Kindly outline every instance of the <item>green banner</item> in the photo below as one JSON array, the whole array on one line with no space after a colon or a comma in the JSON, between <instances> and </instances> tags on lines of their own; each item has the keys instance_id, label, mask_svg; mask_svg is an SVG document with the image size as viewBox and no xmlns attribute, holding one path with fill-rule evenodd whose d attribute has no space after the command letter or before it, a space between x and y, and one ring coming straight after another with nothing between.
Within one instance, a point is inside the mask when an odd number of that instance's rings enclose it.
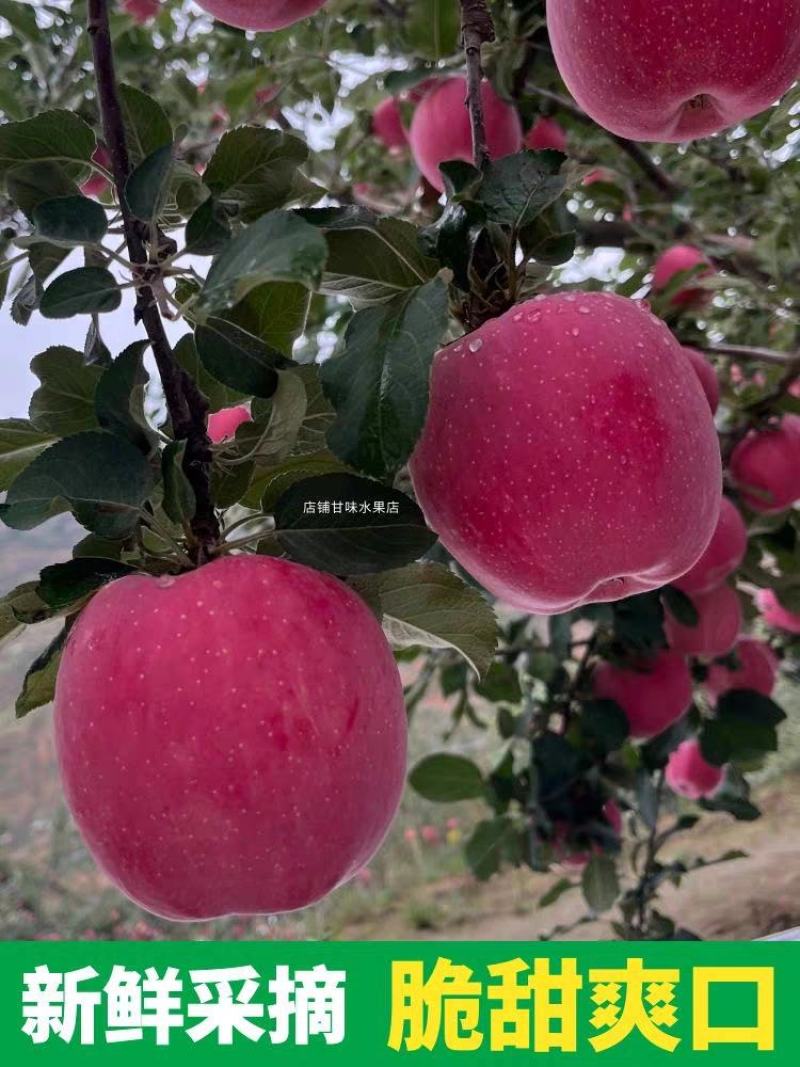
<instances>
[{"instance_id":1,"label":"green banner","mask_svg":"<svg viewBox=\"0 0 800 1067\"><path fill-rule=\"evenodd\" d=\"M577 1064L604 1060L615 1065L641 1065L643 1055L673 1062L795 1064L800 1060L797 997L800 986L800 943L683 943L398 942L348 943L301 942L14 942L0 946L4 994L0 1006L0 1038L9 1064L141 1063L143 1055L165 1063L177 1053L180 1064L251 1063L262 1054L270 1064L386 1064L417 1057L421 1063L464 1062L482 1064L501 1053L523 1059L544 1052Z\"/></svg>"}]
</instances>

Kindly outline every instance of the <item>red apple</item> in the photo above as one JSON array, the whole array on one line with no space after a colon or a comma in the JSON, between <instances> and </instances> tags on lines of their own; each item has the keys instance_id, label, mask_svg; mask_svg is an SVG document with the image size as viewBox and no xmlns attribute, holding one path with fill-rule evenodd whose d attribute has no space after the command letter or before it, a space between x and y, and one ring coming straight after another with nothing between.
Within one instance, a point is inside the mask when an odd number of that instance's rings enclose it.
<instances>
[{"instance_id":1,"label":"red apple","mask_svg":"<svg viewBox=\"0 0 800 1067\"><path fill-rule=\"evenodd\" d=\"M620 136L639 141L679 142L715 134L766 110L792 86L800 69L800 0L741 2L734 0L671 0L667 3L647 3L640 0L548 0L547 21L551 44L560 74L578 104L601 126Z\"/></svg>"},{"instance_id":2,"label":"red apple","mask_svg":"<svg viewBox=\"0 0 800 1067\"><path fill-rule=\"evenodd\" d=\"M664 650L630 667L618 666L608 662L601 663L594 671L592 680L595 697L616 701L628 718L631 735L638 739L646 739L658 735L679 720L688 709L692 701L692 680L685 658L674 651Z\"/></svg>"},{"instance_id":3,"label":"red apple","mask_svg":"<svg viewBox=\"0 0 800 1067\"><path fill-rule=\"evenodd\" d=\"M772 693L775 683L778 666L777 658L768 644L754 638L744 637L735 645L734 652L739 662L739 666L733 670L720 663L714 663L710 668L704 685L712 696L717 697L732 689L747 689L756 691L766 696Z\"/></svg>"},{"instance_id":4,"label":"red apple","mask_svg":"<svg viewBox=\"0 0 800 1067\"><path fill-rule=\"evenodd\" d=\"M122 8L129 15L140 25L144 25L159 13L160 5L160 0L122 0Z\"/></svg>"},{"instance_id":5,"label":"red apple","mask_svg":"<svg viewBox=\"0 0 800 1067\"><path fill-rule=\"evenodd\" d=\"M248 408L243 405L232 406L208 415L208 435L213 444L220 443L234 437L239 426L252 420L251 414Z\"/></svg>"},{"instance_id":6,"label":"red apple","mask_svg":"<svg viewBox=\"0 0 800 1067\"><path fill-rule=\"evenodd\" d=\"M705 593L693 594L691 598L699 617L697 625L689 626L681 623L666 609L664 627L670 648L685 655L713 657L725 655L734 647L742 626L741 602L734 588L723 584Z\"/></svg>"},{"instance_id":7,"label":"red apple","mask_svg":"<svg viewBox=\"0 0 800 1067\"><path fill-rule=\"evenodd\" d=\"M450 160L473 161L473 152L470 122L466 104L467 91L465 77L458 76L440 80L438 84L427 92L415 110L408 136L413 156L421 172L434 188L441 192L445 188L438 164ZM516 109L501 99L487 80L480 85L489 154L495 159L520 151L522 143L522 129Z\"/></svg>"},{"instance_id":8,"label":"red apple","mask_svg":"<svg viewBox=\"0 0 800 1067\"><path fill-rule=\"evenodd\" d=\"M691 347L684 346L683 351L690 360L708 400L712 415L716 412L719 404L720 392L719 382L713 366L703 353Z\"/></svg>"},{"instance_id":9,"label":"red apple","mask_svg":"<svg viewBox=\"0 0 800 1067\"><path fill-rule=\"evenodd\" d=\"M756 595L756 602L766 623L771 627L795 634L800 634L800 615L792 612L782 606L774 591L770 589L759 589Z\"/></svg>"},{"instance_id":10,"label":"red apple","mask_svg":"<svg viewBox=\"0 0 800 1067\"><path fill-rule=\"evenodd\" d=\"M326 0L195 0L201 8L223 23L242 29L258 31L278 30L293 24L317 12L324 4Z\"/></svg>"},{"instance_id":11,"label":"red apple","mask_svg":"<svg viewBox=\"0 0 800 1067\"><path fill-rule=\"evenodd\" d=\"M551 118L545 117L539 117L526 135L524 143L526 147L535 150L554 150L566 154L568 147L567 135L558 122Z\"/></svg>"},{"instance_id":12,"label":"red apple","mask_svg":"<svg viewBox=\"0 0 800 1067\"><path fill-rule=\"evenodd\" d=\"M653 291L658 292L664 290L675 275L705 264L707 267L693 277L701 278L710 276L714 271L704 254L698 249L689 245L677 245L671 247L661 254L656 261L653 272ZM687 308L701 307L709 303L713 295L711 291L690 283L674 293L670 299L670 304L676 307Z\"/></svg>"},{"instance_id":13,"label":"red apple","mask_svg":"<svg viewBox=\"0 0 800 1067\"><path fill-rule=\"evenodd\" d=\"M731 456L730 471L740 491L741 499L753 511L769 514L781 512L800 499L800 415L785 415L779 424L761 431L751 433L737 444Z\"/></svg>"},{"instance_id":14,"label":"red apple","mask_svg":"<svg viewBox=\"0 0 800 1067\"><path fill-rule=\"evenodd\" d=\"M380 102L373 112L372 121L372 132L389 150L406 148L408 140L397 100L393 97L389 97Z\"/></svg>"},{"instance_id":15,"label":"red apple","mask_svg":"<svg viewBox=\"0 0 800 1067\"><path fill-rule=\"evenodd\" d=\"M697 562L686 574L671 583L690 596L709 591L718 586L739 567L743 560L747 549L747 530L740 513L727 497L723 497L718 522L711 540L704 553Z\"/></svg>"},{"instance_id":16,"label":"red apple","mask_svg":"<svg viewBox=\"0 0 800 1067\"><path fill-rule=\"evenodd\" d=\"M709 764L702 755L699 742L693 739L682 742L671 754L666 767L666 782L674 792L686 797L694 799L711 796L719 788L724 776L723 768Z\"/></svg>"},{"instance_id":17,"label":"red apple","mask_svg":"<svg viewBox=\"0 0 800 1067\"><path fill-rule=\"evenodd\" d=\"M434 360L428 418L410 464L416 494L430 524L456 559L492 593L516 607L539 614L561 613L586 603L616 600L669 583L693 566L709 542L718 518L721 492L721 462L713 420L698 380L667 327L644 307L617 295L597 292L543 295L516 307L439 352Z\"/></svg>"},{"instance_id":18,"label":"red apple","mask_svg":"<svg viewBox=\"0 0 800 1067\"><path fill-rule=\"evenodd\" d=\"M312 904L364 866L377 849L396 811L405 779L406 722L401 685L391 650L371 610L338 579L289 562L264 556L227 557L175 578L132 575L105 586L86 607L70 633L58 674L55 702L57 750L68 806L94 858L121 890L146 909L171 919L202 920L223 915L284 912Z\"/></svg>"},{"instance_id":19,"label":"red apple","mask_svg":"<svg viewBox=\"0 0 800 1067\"><path fill-rule=\"evenodd\" d=\"M93 170L90 176L81 184L80 189L84 196L98 198L109 188L109 181L100 173ZM107 149L102 145L98 143L91 157L92 161L110 172L112 164L111 157Z\"/></svg>"},{"instance_id":20,"label":"red apple","mask_svg":"<svg viewBox=\"0 0 800 1067\"><path fill-rule=\"evenodd\" d=\"M603 167L598 167L585 176L582 181L582 186L590 186L598 182L613 183L616 181L616 176L613 171Z\"/></svg>"}]
</instances>

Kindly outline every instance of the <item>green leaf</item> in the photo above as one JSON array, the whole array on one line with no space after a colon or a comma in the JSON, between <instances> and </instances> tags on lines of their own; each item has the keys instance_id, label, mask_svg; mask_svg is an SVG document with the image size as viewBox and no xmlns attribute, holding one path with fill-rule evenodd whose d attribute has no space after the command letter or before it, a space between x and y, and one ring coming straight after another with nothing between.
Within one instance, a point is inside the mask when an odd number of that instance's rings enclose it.
<instances>
[{"instance_id":1,"label":"green leaf","mask_svg":"<svg viewBox=\"0 0 800 1067\"><path fill-rule=\"evenodd\" d=\"M66 624L59 633L42 653L36 659L29 669L24 679L22 691L16 701L16 718L22 718L35 709L51 702L54 697L56 680L61 656L68 633Z\"/></svg>"},{"instance_id":2,"label":"green leaf","mask_svg":"<svg viewBox=\"0 0 800 1067\"><path fill-rule=\"evenodd\" d=\"M497 622L492 607L476 588L467 584L447 568L434 563L414 563L402 568L386 571L378 575L353 579L350 584L383 616L383 625L394 648L422 647L439 649L452 648L459 652L479 676L485 675L491 666L497 642Z\"/></svg>"},{"instance_id":3,"label":"green leaf","mask_svg":"<svg viewBox=\"0 0 800 1067\"><path fill-rule=\"evenodd\" d=\"M493 703L504 702L517 705L522 699L522 694L518 672L510 663L496 662L491 665L482 681L474 686L476 693L485 699Z\"/></svg>"},{"instance_id":4,"label":"green leaf","mask_svg":"<svg viewBox=\"0 0 800 1067\"><path fill-rule=\"evenodd\" d=\"M258 286L271 281L291 281L313 289L318 285L327 253L325 240L318 230L297 216L275 210L263 216L232 239L214 260L199 296L199 304L208 312L231 308Z\"/></svg>"},{"instance_id":5,"label":"green leaf","mask_svg":"<svg viewBox=\"0 0 800 1067\"><path fill-rule=\"evenodd\" d=\"M192 378L208 401L211 411L217 411L236 404L247 398L247 394L243 394L228 388L209 374L201 363L195 342L194 334L190 333L180 338L173 347L173 354L177 362Z\"/></svg>"},{"instance_id":6,"label":"green leaf","mask_svg":"<svg viewBox=\"0 0 800 1067\"><path fill-rule=\"evenodd\" d=\"M191 520L194 515L196 507L196 497L193 488L186 475L184 466L186 447L186 440L171 442L162 452L162 475L164 486L163 508L169 518L175 523L180 525Z\"/></svg>"},{"instance_id":7,"label":"green leaf","mask_svg":"<svg viewBox=\"0 0 800 1067\"><path fill-rule=\"evenodd\" d=\"M438 802L451 802L481 797L485 795L485 783L481 771L474 762L463 756L447 753L440 753L425 757L414 767L409 776L409 783L415 791L428 800Z\"/></svg>"},{"instance_id":8,"label":"green leaf","mask_svg":"<svg viewBox=\"0 0 800 1067\"><path fill-rule=\"evenodd\" d=\"M152 468L136 448L123 439L101 431L89 431L71 436L47 448L20 474L10 487L4 504L0 505L0 517L9 527L22 530L31 529L67 509L72 510L78 522L93 532L112 539L127 536L138 521L140 510L150 495L155 481Z\"/></svg>"},{"instance_id":9,"label":"green leaf","mask_svg":"<svg viewBox=\"0 0 800 1067\"><path fill-rule=\"evenodd\" d=\"M188 221L185 232L186 250L195 255L214 255L222 249L231 236L231 229L225 212L214 196L210 196L195 209Z\"/></svg>"},{"instance_id":10,"label":"green leaf","mask_svg":"<svg viewBox=\"0 0 800 1067\"><path fill-rule=\"evenodd\" d=\"M296 283L276 282L256 287L224 317L256 336L268 345L290 357L296 340L304 332L312 293L304 286Z\"/></svg>"},{"instance_id":11,"label":"green leaf","mask_svg":"<svg viewBox=\"0 0 800 1067\"><path fill-rule=\"evenodd\" d=\"M261 510L266 514L271 514L280 497L293 485L299 481L324 474L345 472L345 468L331 453L322 453L294 456L287 459L276 466L272 466L258 473L248 493L243 497L242 502L245 506Z\"/></svg>"},{"instance_id":12,"label":"green leaf","mask_svg":"<svg viewBox=\"0 0 800 1067\"><path fill-rule=\"evenodd\" d=\"M64 437L77 432L98 427L94 405L95 393L103 372L102 368L86 363L81 353L67 347L53 346L34 357L31 363L31 370L39 378L41 385L34 393L30 402L29 413L31 422L38 431L59 437Z\"/></svg>"},{"instance_id":13,"label":"green leaf","mask_svg":"<svg viewBox=\"0 0 800 1067\"><path fill-rule=\"evenodd\" d=\"M650 652L666 646L666 640L663 629L664 611L659 589L655 591L636 595L612 603L614 635L622 644L643 652Z\"/></svg>"},{"instance_id":14,"label":"green leaf","mask_svg":"<svg viewBox=\"0 0 800 1067\"><path fill-rule=\"evenodd\" d=\"M451 56L457 49L460 31L460 9L456 0L413 0L410 10L403 18L403 32L411 47L412 52L416 55L435 60Z\"/></svg>"},{"instance_id":15,"label":"green leaf","mask_svg":"<svg viewBox=\"0 0 800 1067\"><path fill-rule=\"evenodd\" d=\"M337 420L328 433L328 446L347 464L366 473L381 477L396 472L409 458L423 427L428 406L430 369L434 354L446 331L448 322L447 288L443 279L437 278L425 285L409 291L382 305L357 312L349 323L341 353L323 364L321 375L324 390L337 412Z\"/></svg>"},{"instance_id":16,"label":"green leaf","mask_svg":"<svg viewBox=\"0 0 800 1067\"><path fill-rule=\"evenodd\" d=\"M593 912L600 913L609 909L619 897L620 889L616 865L612 857L605 855L594 855L583 870L581 882L583 894L587 904Z\"/></svg>"},{"instance_id":17,"label":"green leaf","mask_svg":"<svg viewBox=\"0 0 800 1067\"><path fill-rule=\"evenodd\" d=\"M491 876L499 871L504 860L509 859L514 863L519 863L519 839L514 825L510 817L504 815L478 823L465 847L465 854L469 866L476 878L483 881L488 880Z\"/></svg>"},{"instance_id":18,"label":"green leaf","mask_svg":"<svg viewBox=\"0 0 800 1067\"><path fill-rule=\"evenodd\" d=\"M36 429L30 421L22 419L0 420L0 492L7 490L15 478L40 454L54 441L54 435Z\"/></svg>"},{"instance_id":19,"label":"green leaf","mask_svg":"<svg viewBox=\"0 0 800 1067\"><path fill-rule=\"evenodd\" d=\"M665 586L662 591L664 603L671 615L682 625L695 628L699 622L699 615L690 597L681 590L674 586Z\"/></svg>"},{"instance_id":20,"label":"green leaf","mask_svg":"<svg viewBox=\"0 0 800 1067\"><path fill-rule=\"evenodd\" d=\"M33 218L36 207L50 200L68 198L80 198L81 194L78 186L60 166L54 163L40 161L21 165L11 168L6 177L6 186L10 197L29 218ZM96 205L102 213L102 207Z\"/></svg>"},{"instance_id":21,"label":"green leaf","mask_svg":"<svg viewBox=\"0 0 800 1067\"><path fill-rule=\"evenodd\" d=\"M142 91L127 84L120 84L118 88L130 158L132 165L136 166L157 150L173 142L173 132L168 117L159 103Z\"/></svg>"},{"instance_id":22,"label":"green leaf","mask_svg":"<svg viewBox=\"0 0 800 1067\"><path fill-rule=\"evenodd\" d=\"M135 568L111 558L95 558L83 556L63 563L45 567L41 572L36 592L48 606L56 610L62 610L84 599L95 592L104 585L121 577L135 572Z\"/></svg>"},{"instance_id":23,"label":"green leaf","mask_svg":"<svg viewBox=\"0 0 800 1067\"><path fill-rule=\"evenodd\" d=\"M583 702L580 725L583 735L593 743L594 747L605 753L613 752L622 747L630 732L629 721L624 711L616 702L608 700L589 700Z\"/></svg>"},{"instance_id":24,"label":"green leaf","mask_svg":"<svg viewBox=\"0 0 800 1067\"><path fill-rule=\"evenodd\" d=\"M144 411L144 400L145 390L149 377L143 366L143 356L150 342L141 340L131 343L103 372L95 392L94 403L97 421L103 429L128 439L146 455L151 451L154 443L154 435L148 424Z\"/></svg>"},{"instance_id":25,"label":"green leaf","mask_svg":"<svg viewBox=\"0 0 800 1067\"><path fill-rule=\"evenodd\" d=\"M282 461L292 452L306 412L307 400L305 384L300 374L294 369L278 373L278 385L274 395L269 402L257 401L252 405L252 421L241 426L236 434L235 447L241 458L252 459L260 467ZM260 495L263 490L259 487L256 491Z\"/></svg>"},{"instance_id":26,"label":"green leaf","mask_svg":"<svg viewBox=\"0 0 800 1067\"><path fill-rule=\"evenodd\" d=\"M125 198L132 213L141 220L148 222L156 220L163 210L169 190L173 164L173 147L171 143L158 148L144 159L130 174L125 185Z\"/></svg>"},{"instance_id":27,"label":"green leaf","mask_svg":"<svg viewBox=\"0 0 800 1067\"><path fill-rule=\"evenodd\" d=\"M486 168L476 198L484 208L489 221L508 226L517 231L529 224L547 207L556 201L565 189L565 180L559 173L564 156L555 152L533 152L525 151L490 162Z\"/></svg>"},{"instance_id":28,"label":"green leaf","mask_svg":"<svg viewBox=\"0 0 800 1067\"><path fill-rule=\"evenodd\" d=\"M221 318L212 317L196 328L195 341L199 357L204 367L215 379L245 395L269 398L274 394L278 384L278 368L287 366L287 361L283 355L240 327Z\"/></svg>"},{"instance_id":29,"label":"green leaf","mask_svg":"<svg viewBox=\"0 0 800 1067\"><path fill-rule=\"evenodd\" d=\"M51 319L68 318L78 314L86 314L110 312L118 309L121 303L121 294L119 286L111 272L101 267L83 267L68 271L56 277L44 291L39 302L39 308L43 316Z\"/></svg>"},{"instance_id":30,"label":"green leaf","mask_svg":"<svg viewBox=\"0 0 800 1067\"><path fill-rule=\"evenodd\" d=\"M95 201L82 196L66 196L41 202L33 209L33 220L38 234L56 245L70 246L100 243L105 235L107 228L106 214L102 206Z\"/></svg>"},{"instance_id":31,"label":"green leaf","mask_svg":"<svg viewBox=\"0 0 800 1067\"><path fill-rule=\"evenodd\" d=\"M421 511L413 501L402 493L370 480L347 474L329 474L298 481L282 495L275 506L274 516L278 541L296 561L337 574L365 574L401 566L423 555L437 539L425 525Z\"/></svg>"},{"instance_id":32,"label":"green leaf","mask_svg":"<svg viewBox=\"0 0 800 1067\"><path fill-rule=\"evenodd\" d=\"M577 887L576 884L567 878L562 878L555 882L538 900L538 906L542 908L546 907L556 902L565 893Z\"/></svg>"},{"instance_id":33,"label":"green leaf","mask_svg":"<svg viewBox=\"0 0 800 1067\"><path fill-rule=\"evenodd\" d=\"M20 164L35 162L62 164L70 178L79 178L86 174L87 165L96 146L94 131L78 116L69 110L58 109L42 112L34 117L18 122L10 122L0 126L0 176L9 169Z\"/></svg>"},{"instance_id":34,"label":"green leaf","mask_svg":"<svg viewBox=\"0 0 800 1067\"><path fill-rule=\"evenodd\" d=\"M42 600L38 593L38 581L29 581L21 584L6 595L3 602L18 622L27 625L33 625L51 619L57 613Z\"/></svg>"},{"instance_id":35,"label":"green leaf","mask_svg":"<svg viewBox=\"0 0 800 1067\"><path fill-rule=\"evenodd\" d=\"M251 222L268 212L292 203L318 199L324 192L303 176L299 169L308 160L308 147L297 136L282 131L253 126L242 126L226 132L221 139L203 174L203 180L220 202L238 208L241 220Z\"/></svg>"},{"instance_id":36,"label":"green leaf","mask_svg":"<svg viewBox=\"0 0 800 1067\"><path fill-rule=\"evenodd\" d=\"M714 718L705 720L700 737L701 750L704 758L712 764L720 766L731 761L747 762L777 750L778 742L776 726L787 717L782 709L771 699L755 691L744 689L736 689L725 693L718 699Z\"/></svg>"}]
</instances>

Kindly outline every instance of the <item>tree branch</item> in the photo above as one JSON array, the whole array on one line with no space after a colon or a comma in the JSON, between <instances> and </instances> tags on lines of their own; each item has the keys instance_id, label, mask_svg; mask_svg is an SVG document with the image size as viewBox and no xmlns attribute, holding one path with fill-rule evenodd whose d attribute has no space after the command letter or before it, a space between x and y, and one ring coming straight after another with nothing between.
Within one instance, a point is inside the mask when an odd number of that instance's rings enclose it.
<instances>
[{"instance_id":1,"label":"tree branch","mask_svg":"<svg viewBox=\"0 0 800 1067\"><path fill-rule=\"evenodd\" d=\"M210 480L211 453L206 424L207 403L189 375L185 373L175 359L165 331L151 283L159 277L159 266L150 261L145 235L146 229L131 214L124 196L125 185L131 170L123 117L116 81L111 37L109 27L107 0L87 0L88 23L103 134L110 156L125 240L138 284L135 317L145 328L156 361L175 438L186 442L184 469L196 497L196 511L190 525L197 544L192 556L198 564L206 561L219 540L220 531L211 495Z\"/></svg>"},{"instance_id":2,"label":"tree branch","mask_svg":"<svg viewBox=\"0 0 800 1067\"><path fill-rule=\"evenodd\" d=\"M484 0L461 0L461 16L462 40L466 61L467 89L467 106L469 111L472 137L474 163L478 169L482 169L490 160L486 139L481 92L483 73L481 62L481 48L483 43L493 41L495 37L493 22Z\"/></svg>"},{"instance_id":3,"label":"tree branch","mask_svg":"<svg viewBox=\"0 0 800 1067\"><path fill-rule=\"evenodd\" d=\"M797 357L793 354L762 347L755 347L732 344L713 344L703 348L708 354L726 356L747 361L756 361L775 365L786 366L787 370L797 362ZM792 373L797 374L797 369Z\"/></svg>"}]
</instances>

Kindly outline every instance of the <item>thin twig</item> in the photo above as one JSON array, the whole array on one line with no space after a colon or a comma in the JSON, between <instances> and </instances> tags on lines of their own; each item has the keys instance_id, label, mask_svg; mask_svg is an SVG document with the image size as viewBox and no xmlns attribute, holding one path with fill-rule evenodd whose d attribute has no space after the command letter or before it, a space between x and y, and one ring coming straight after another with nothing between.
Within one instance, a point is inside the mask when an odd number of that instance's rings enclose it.
<instances>
[{"instance_id":1,"label":"thin twig","mask_svg":"<svg viewBox=\"0 0 800 1067\"><path fill-rule=\"evenodd\" d=\"M138 284L135 316L144 326L156 361L175 438L186 441L185 472L195 494L196 510L190 527L197 543L194 556L197 563L205 562L219 539L219 526L212 500L210 484L211 451L206 427L207 403L189 375L185 373L175 359L165 331L151 283L159 278L159 266L150 262L146 242L146 230L131 213L125 199L124 190L131 169L122 110L115 76L113 52L109 24L107 0L87 0L88 18L87 28L90 37L104 139L110 155L125 241Z\"/></svg>"},{"instance_id":2,"label":"thin twig","mask_svg":"<svg viewBox=\"0 0 800 1067\"><path fill-rule=\"evenodd\" d=\"M797 360L797 355L790 353L786 353L763 347L755 347L732 344L713 344L703 348L708 354L726 356L747 361L755 361L787 367L787 371ZM798 373L795 369L794 374Z\"/></svg>"},{"instance_id":3,"label":"thin twig","mask_svg":"<svg viewBox=\"0 0 800 1067\"><path fill-rule=\"evenodd\" d=\"M484 0L461 0L461 18L462 40L466 61L467 87L467 106L469 111L472 136L473 157L476 168L481 169L488 163L490 158L487 144L481 93L483 74L481 59L481 48L483 43L493 41L495 37L493 22Z\"/></svg>"}]
</instances>

